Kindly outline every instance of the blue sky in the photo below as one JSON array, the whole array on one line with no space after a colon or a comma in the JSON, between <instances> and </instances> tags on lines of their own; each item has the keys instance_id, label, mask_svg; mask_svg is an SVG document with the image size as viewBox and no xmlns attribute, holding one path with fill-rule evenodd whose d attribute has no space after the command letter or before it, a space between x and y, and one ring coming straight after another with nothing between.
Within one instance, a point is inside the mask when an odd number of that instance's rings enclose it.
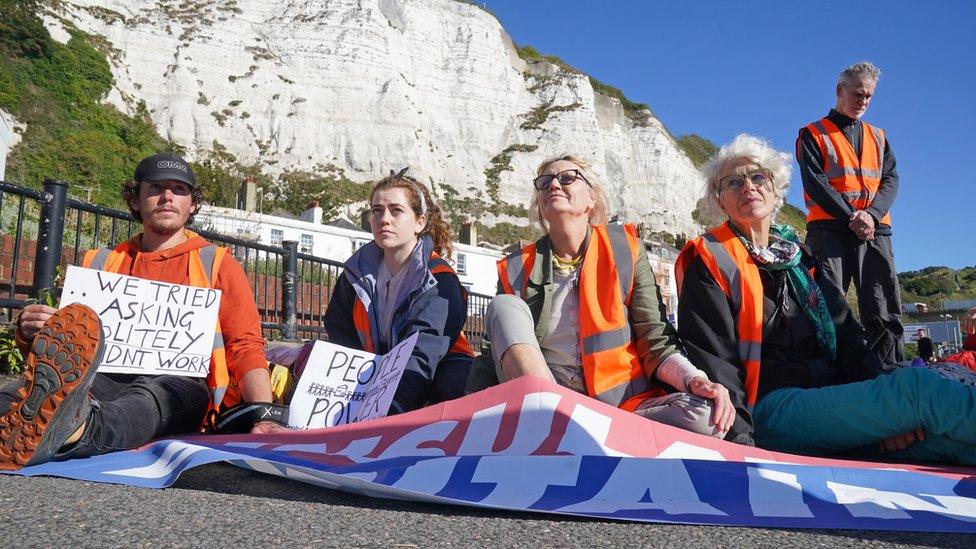
<instances>
[{"instance_id":1,"label":"blue sky","mask_svg":"<svg viewBox=\"0 0 976 549\"><path fill-rule=\"evenodd\" d=\"M850 64L867 58L884 72L864 120L886 128L901 178L900 193L892 211L896 265L900 272L938 264L958 268L976 263L976 136L976 2L970 0L926 2L887 1L883 2L701 1L678 2L573 0L551 1L497 0L486 3L518 45L530 44L545 54L553 54L604 82L622 89L631 100L647 103L675 136L694 132L720 145L742 131L765 137L778 149L792 153L798 128L824 115L834 104L837 73ZM788 201L802 206L802 188L795 174Z\"/></svg>"}]
</instances>

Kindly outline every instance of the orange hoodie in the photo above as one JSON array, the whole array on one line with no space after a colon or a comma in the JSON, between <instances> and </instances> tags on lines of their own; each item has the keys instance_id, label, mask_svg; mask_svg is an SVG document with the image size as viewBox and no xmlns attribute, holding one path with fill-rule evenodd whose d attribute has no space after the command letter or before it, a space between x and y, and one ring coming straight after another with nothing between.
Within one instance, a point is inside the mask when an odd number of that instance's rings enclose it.
<instances>
[{"instance_id":1,"label":"orange hoodie","mask_svg":"<svg viewBox=\"0 0 976 549\"><path fill-rule=\"evenodd\" d=\"M218 317L223 338L229 374L234 383L251 370L267 367L264 355L264 342L261 332L260 320L251 289L243 269L231 254L227 254L221 263L213 287L222 291L220 307ZM165 250L150 252L140 252L141 233L125 243L127 251L118 273L150 280L189 285L189 252L207 246L209 242L191 231L185 231L188 239L179 245ZM18 345L25 356L30 348L30 343L24 340L17 329L16 338Z\"/></svg>"}]
</instances>

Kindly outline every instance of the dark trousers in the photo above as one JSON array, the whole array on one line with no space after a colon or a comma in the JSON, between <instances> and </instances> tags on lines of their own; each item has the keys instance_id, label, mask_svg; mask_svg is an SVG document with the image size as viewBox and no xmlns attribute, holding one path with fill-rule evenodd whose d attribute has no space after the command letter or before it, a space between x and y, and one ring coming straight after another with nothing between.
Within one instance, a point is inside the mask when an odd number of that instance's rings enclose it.
<instances>
[{"instance_id":1,"label":"dark trousers","mask_svg":"<svg viewBox=\"0 0 976 549\"><path fill-rule=\"evenodd\" d=\"M842 232L825 229L809 229L805 240L818 261L821 274L845 293L853 281L856 290L860 320L866 331L865 338L867 346L887 365L903 360L902 325L900 321L901 305L900 289L895 268L890 236L876 236L872 241L863 241L851 232Z\"/></svg>"},{"instance_id":2,"label":"dark trousers","mask_svg":"<svg viewBox=\"0 0 976 549\"><path fill-rule=\"evenodd\" d=\"M210 396L210 392L204 379L179 376L137 376L122 374L101 374L96 374L91 388L92 410L82 437L77 443L56 455L55 459L84 457L139 447L156 438L196 431L202 423ZM20 379L0 389L0 413L6 413L23 383Z\"/></svg>"},{"instance_id":3,"label":"dark trousers","mask_svg":"<svg viewBox=\"0 0 976 549\"><path fill-rule=\"evenodd\" d=\"M411 371L405 371L395 393L389 414L408 412L430 405L462 397L465 393L464 391L472 361L471 357L465 355L449 354L438 364L433 380L428 380L418 373Z\"/></svg>"}]
</instances>

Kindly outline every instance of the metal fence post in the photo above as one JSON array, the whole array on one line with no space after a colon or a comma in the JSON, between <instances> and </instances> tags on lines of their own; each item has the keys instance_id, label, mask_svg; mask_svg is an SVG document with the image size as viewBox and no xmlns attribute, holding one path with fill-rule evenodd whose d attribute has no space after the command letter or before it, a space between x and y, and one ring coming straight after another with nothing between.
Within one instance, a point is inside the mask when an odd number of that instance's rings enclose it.
<instances>
[{"instance_id":1,"label":"metal fence post","mask_svg":"<svg viewBox=\"0 0 976 549\"><path fill-rule=\"evenodd\" d=\"M33 297L44 300L46 295L53 295L57 269L61 262L64 227L64 221L67 199L68 182L46 179L43 184L45 194L41 207L38 231L38 236L34 260Z\"/></svg>"},{"instance_id":2,"label":"metal fence post","mask_svg":"<svg viewBox=\"0 0 976 549\"><path fill-rule=\"evenodd\" d=\"M291 341L296 339L296 299L297 263L298 245L297 241L286 240L281 243L285 251L284 258L284 269L282 275L282 314L283 318L282 327L282 339Z\"/></svg>"}]
</instances>

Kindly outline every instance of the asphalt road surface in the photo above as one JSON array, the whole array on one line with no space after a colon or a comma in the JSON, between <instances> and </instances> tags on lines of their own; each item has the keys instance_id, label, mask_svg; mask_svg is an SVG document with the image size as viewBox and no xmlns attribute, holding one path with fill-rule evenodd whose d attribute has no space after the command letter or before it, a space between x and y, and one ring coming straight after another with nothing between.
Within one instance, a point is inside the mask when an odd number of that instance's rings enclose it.
<instances>
[{"instance_id":1,"label":"asphalt road surface","mask_svg":"<svg viewBox=\"0 0 976 549\"><path fill-rule=\"evenodd\" d=\"M510 512L445 505L413 503L356 496L248 471L226 464L213 464L186 471L172 488L156 490L42 477L29 478L0 475L0 548L35 547L267 547L517 547L692 547L703 549L734 547L945 547L976 548L975 535L829 530L788 530L630 523L519 512Z\"/></svg>"}]
</instances>

